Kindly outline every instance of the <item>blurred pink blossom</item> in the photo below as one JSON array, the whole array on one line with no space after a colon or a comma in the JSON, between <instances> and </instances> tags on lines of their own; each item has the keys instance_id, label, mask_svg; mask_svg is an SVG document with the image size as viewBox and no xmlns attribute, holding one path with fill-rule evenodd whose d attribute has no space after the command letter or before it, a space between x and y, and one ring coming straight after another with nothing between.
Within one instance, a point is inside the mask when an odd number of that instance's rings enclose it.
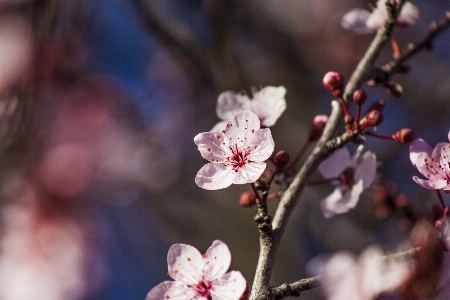
<instances>
[{"instance_id":1,"label":"blurred pink blossom","mask_svg":"<svg viewBox=\"0 0 450 300\"><path fill-rule=\"evenodd\" d=\"M200 133L193 138L202 156L210 162L202 167L197 174L195 181L198 186L205 189L212 190L225 188L233 184L242 184L255 182L259 178L266 168L266 164L264 161L268 159L274 150L274 142L269 128L260 129L260 122L257 116L252 111L246 110L237 114L233 119L231 123L226 125L225 129L220 132L208 132Z\"/></svg>"},{"instance_id":2,"label":"blurred pink blossom","mask_svg":"<svg viewBox=\"0 0 450 300\"><path fill-rule=\"evenodd\" d=\"M253 99L251 99L245 95L240 94L230 91L223 92L219 96L216 110L218 117L225 121L217 123L211 131L220 131L226 127L226 124L230 122L236 114L244 110L250 110L257 115L263 127L269 127L273 126L286 108L286 103L285 99L286 89L282 86L278 87L268 86L253 94Z\"/></svg>"},{"instance_id":3,"label":"blurred pink blossom","mask_svg":"<svg viewBox=\"0 0 450 300\"><path fill-rule=\"evenodd\" d=\"M360 34L366 34L374 32L382 27L388 15L387 16L386 0L378 0L375 8L371 13L367 10L357 8L350 11L343 16L341 22L341 26L345 29ZM404 26L414 25L417 21L419 17L419 11L416 6L409 2L405 2L397 19L397 25Z\"/></svg>"},{"instance_id":4,"label":"blurred pink blossom","mask_svg":"<svg viewBox=\"0 0 450 300\"><path fill-rule=\"evenodd\" d=\"M152 300L170 299L187 300L193 299L206 300L238 300L243 294L247 286L246 281L239 271L233 271L226 273L231 263L231 254L226 244L216 239L203 255L195 248L189 245L181 244L175 244L169 248L167 259L169 274L175 281L165 281L152 289L147 295L146 300Z\"/></svg>"},{"instance_id":5,"label":"blurred pink blossom","mask_svg":"<svg viewBox=\"0 0 450 300\"><path fill-rule=\"evenodd\" d=\"M309 265L313 272L319 272L321 276L322 288L328 300L370 300L374 299L383 292L390 292L398 288L404 283L411 273L411 268L407 261L399 260L395 260L386 256L385 258L381 249L377 247L373 246L366 249L358 258L348 252L340 252L325 260L318 258L312 261Z\"/></svg>"},{"instance_id":6,"label":"blurred pink blossom","mask_svg":"<svg viewBox=\"0 0 450 300\"><path fill-rule=\"evenodd\" d=\"M363 147L361 144L352 158L346 148L342 148L337 150L317 168L324 178L336 181L338 185L335 189L333 193L326 197L321 203L322 212L327 219L335 214L344 213L355 207L358 201L360 194L374 181L376 170L376 157L372 152L368 151L361 156Z\"/></svg>"}]
</instances>

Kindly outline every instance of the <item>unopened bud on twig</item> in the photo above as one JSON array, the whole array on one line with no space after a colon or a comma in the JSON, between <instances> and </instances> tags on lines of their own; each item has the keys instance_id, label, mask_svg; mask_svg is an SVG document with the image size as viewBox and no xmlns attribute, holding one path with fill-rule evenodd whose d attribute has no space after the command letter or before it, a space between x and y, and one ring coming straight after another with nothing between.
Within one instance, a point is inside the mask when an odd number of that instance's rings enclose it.
<instances>
[{"instance_id":1,"label":"unopened bud on twig","mask_svg":"<svg viewBox=\"0 0 450 300\"><path fill-rule=\"evenodd\" d=\"M327 73L326 73L323 79L323 86L330 91L331 91L334 96L340 98L342 97L344 90L344 78L342 74L337 72L329 72Z\"/></svg>"},{"instance_id":2,"label":"unopened bud on twig","mask_svg":"<svg viewBox=\"0 0 450 300\"><path fill-rule=\"evenodd\" d=\"M284 150L280 150L275 156L274 161L275 165L279 168L283 168L284 167L288 164L290 159L290 155Z\"/></svg>"},{"instance_id":3,"label":"unopened bud on twig","mask_svg":"<svg viewBox=\"0 0 450 300\"><path fill-rule=\"evenodd\" d=\"M357 105L361 106L366 100L367 99L367 95L365 91L361 89L357 89L353 94L353 99Z\"/></svg>"},{"instance_id":4,"label":"unopened bud on twig","mask_svg":"<svg viewBox=\"0 0 450 300\"><path fill-rule=\"evenodd\" d=\"M367 124L367 126L374 127L381 125L384 120L384 118L382 114L379 110L373 110L366 114L366 115L363 119L365 124L366 122Z\"/></svg>"},{"instance_id":5,"label":"unopened bud on twig","mask_svg":"<svg viewBox=\"0 0 450 300\"><path fill-rule=\"evenodd\" d=\"M244 207L250 207L256 204L256 196L251 192L245 192L241 194L240 199L240 205Z\"/></svg>"},{"instance_id":6,"label":"unopened bud on twig","mask_svg":"<svg viewBox=\"0 0 450 300\"><path fill-rule=\"evenodd\" d=\"M346 115L344 118L344 120L345 124L351 125L352 123L353 125L354 119L354 117L350 115Z\"/></svg>"},{"instance_id":7,"label":"unopened bud on twig","mask_svg":"<svg viewBox=\"0 0 450 300\"><path fill-rule=\"evenodd\" d=\"M328 120L328 116L326 115L318 115L314 117L310 124L309 141L315 141L319 139L323 132Z\"/></svg>"},{"instance_id":8,"label":"unopened bud on twig","mask_svg":"<svg viewBox=\"0 0 450 300\"><path fill-rule=\"evenodd\" d=\"M398 142L403 144L406 143L410 143L415 139L415 135L413 131L409 128L404 128L397 132L392 136L394 140Z\"/></svg>"}]
</instances>

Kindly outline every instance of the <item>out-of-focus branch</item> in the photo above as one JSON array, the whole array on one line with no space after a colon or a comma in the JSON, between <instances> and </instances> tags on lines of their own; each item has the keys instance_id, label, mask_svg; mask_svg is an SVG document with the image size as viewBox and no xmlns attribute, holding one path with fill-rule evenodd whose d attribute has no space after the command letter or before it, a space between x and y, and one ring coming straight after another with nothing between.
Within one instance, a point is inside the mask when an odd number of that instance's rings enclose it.
<instances>
[{"instance_id":1,"label":"out-of-focus branch","mask_svg":"<svg viewBox=\"0 0 450 300\"><path fill-rule=\"evenodd\" d=\"M396 58L392 61L385 65L380 68L375 69L375 70L371 77L376 83L388 83L393 75L403 72L405 62L416 54L420 51L426 49L431 49L433 40L442 33L450 27L450 12L446 12L445 18L438 23L434 22L431 25L429 31L427 35L421 42L414 44L409 44L406 50L403 51L400 56Z\"/></svg>"},{"instance_id":2,"label":"out-of-focus branch","mask_svg":"<svg viewBox=\"0 0 450 300\"><path fill-rule=\"evenodd\" d=\"M333 138L342 120L342 108L337 101L332 101L332 111L323 135L311 154L306 161L283 196L276 211L272 225L273 229L272 243L260 243L260 254L250 297L250 299L274 299L269 292L269 285L272 267L275 261L276 254L283 234L292 213L306 184L321 162L326 158L334 151L327 142ZM388 15L383 27L379 29L374 39L352 75L346 87L344 96L347 103L350 104L353 92L366 82L375 62L381 51L381 50L392 34L398 13L403 5L404 0L397 1L387 1Z\"/></svg>"}]
</instances>

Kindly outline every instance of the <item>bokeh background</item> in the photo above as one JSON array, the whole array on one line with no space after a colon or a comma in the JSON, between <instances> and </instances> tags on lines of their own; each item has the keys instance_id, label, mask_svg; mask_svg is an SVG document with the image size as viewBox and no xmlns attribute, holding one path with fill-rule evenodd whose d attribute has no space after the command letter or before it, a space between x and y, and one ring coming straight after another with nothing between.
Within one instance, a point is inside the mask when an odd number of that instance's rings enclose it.
<instances>
[{"instance_id":1,"label":"bokeh background","mask_svg":"<svg viewBox=\"0 0 450 300\"><path fill-rule=\"evenodd\" d=\"M240 207L239 196L251 186L235 186L219 191L205 191L195 185L194 177L205 161L199 154L193 141L195 134L211 129L218 120L215 111L217 96L224 90L245 91L269 85L286 86L287 109L272 130L277 150L284 149L294 156L306 140L309 123L316 114L329 114L332 97L321 85L323 75L329 71L340 71L348 79L374 35L356 35L340 28L342 14L356 7L369 8L369 1L343 0L158 0L0 0L0 151L1 212L0 299L92 300L143 299L150 288L167 279L166 252L172 243L188 243L203 252L217 238L228 244L233 256L232 269L240 270L251 285L258 255L258 232L253 217L257 209ZM416 173L409 160L408 146L389 141L368 138L366 144L380 159L378 184L396 182L396 193L407 200L408 212L374 203L373 197L380 194L375 187L364 194L356 209L347 214L325 219L319 209L319 201L333 190L332 186L311 187L306 189L289 225L280 250L271 283L275 285L305 278L307 262L317 255L345 249L358 253L370 244L379 244L393 252L407 240L414 220L423 215L437 202L434 194L417 186L411 179ZM380 99L386 100L385 121L378 129L379 134L391 134L407 126L432 145L447 140L450 90L450 31L435 39L432 51L423 51L410 60L411 72L393 78L404 87L401 99L390 97L381 87L367 87L368 103ZM401 47L424 38L432 20L441 20L450 8L449 0L413 1L420 8L420 19L414 27L396 30L395 35ZM392 60L392 50L388 44L376 64L381 65ZM302 293L302 299L321 299L320 291ZM277 200L271 200L270 211L273 215Z\"/></svg>"}]
</instances>

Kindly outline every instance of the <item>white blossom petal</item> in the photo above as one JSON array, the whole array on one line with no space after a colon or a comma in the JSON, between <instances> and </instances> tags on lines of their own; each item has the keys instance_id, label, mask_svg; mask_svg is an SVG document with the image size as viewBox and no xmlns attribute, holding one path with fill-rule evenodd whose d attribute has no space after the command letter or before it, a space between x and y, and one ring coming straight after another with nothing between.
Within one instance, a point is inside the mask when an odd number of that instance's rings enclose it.
<instances>
[{"instance_id":1,"label":"white blossom petal","mask_svg":"<svg viewBox=\"0 0 450 300\"><path fill-rule=\"evenodd\" d=\"M174 244L169 249L167 258L169 275L175 280L182 282L187 285L196 284L203 279L203 274L202 270L204 267L205 262L200 252L196 248L189 245L183 244Z\"/></svg>"},{"instance_id":2,"label":"white blossom petal","mask_svg":"<svg viewBox=\"0 0 450 300\"><path fill-rule=\"evenodd\" d=\"M409 2L405 2L399 15L397 21L400 25L413 25L418 21L419 17L419 10L416 6Z\"/></svg>"},{"instance_id":3,"label":"white blossom petal","mask_svg":"<svg viewBox=\"0 0 450 300\"><path fill-rule=\"evenodd\" d=\"M195 178L196 184L200 187L209 190L213 190L222 189L230 186L233 182L232 172L234 172L232 169L222 165L223 164L210 163L203 166L198 172Z\"/></svg>"},{"instance_id":4,"label":"white blossom petal","mask_svg":"<svg viewBox=\"0 0 450 300\"><path fill-rule=\"evenodd\" d=\"M416 176L413 176L413 180L418 184L424 188L433 190L442 189L450 187L450 186L446 180L427 180L421 179Z\"/></svg>"},{"instance_id":5,"label":"white blossom petal","mask_svg":"<svg viewBox=\"0 0 450 300\"><path fill-rule=\"evenodd\" d=\"M251 110L257 115L263 126L268 127L273 126L286 108L286 103L285 98L286 90L283 86L277 87L271 86L267 86L255 94L252 102L251 103Z\"/></svg>"},{"instance_id":6,"label":"white blossom petal","mask_svg":"<svg viewBox=\"0 0 450 300\"><path fill-rule=\"evenodd\" d=\"M364 9L355 8L357 9L353 9L344 15L341 20L341 27L352 32L359 34L365 34L369 33L374 32L374 28L368 27L365 22L369 19L370 12Z\"/></svg>"},{"instance_id":7,"label":"white blossom petal","mask_svg":"<svg viewBox=\"0 0 450 300\"><path fill-rule=\"evenodd\" d=\"M242 275L239 271L232 271L224 275L213 283L213 290L211 291L212 299L223 300L238 300L242 296L245 291L247 285L246 281Z\"/></svg>"},{"instance_id":8,"label":"white blossom petal","mask_svg":"<svg viewBox=\"0 0 450 300\"><path fill-rule=\"evenodd\" d=\"M211 132L221 132L226 129L226 127L228 123L229 122L223 121L221 121L217 123L210 131Z\"/></svg>"},{"instance_id":9,"label":"white blossom petal","mask_svg":"<svg viewBox=\"0 0 450 300\"><path fill-rule=\"evenodd\" d=\"M433 148L428 145L424 140L420 139L415 139L411 144L409 149L410 153L410 159L414 167L417 167L418 160L418 156L423 153L425 153L429 156L431 156L433 149Z\"/></svg>"},{"instance_id":10,"label":"white blossom petal","mask_svg":"<svg viewBox=\"0 0 450 300\"><path fill-rule=\"evenodd\" d=\"M261 129L255 132L255 133L249 142L249 146L251 151L249 158L252 161L258 162L262 162L266 160L270 157L274 150L275 144L271 134L271 130L267 129Z\"/></svg>"},{"instance_id":11,"label":"white blossom petal","mask_svg":"<svg viewBox=\"0 0 450 300\"><path fill-rule=\"evenodd\" d=\"M227 91L220 94L218 98L218 101L216 109L217 116L221 119L225 121L231 121L235 115L243 110L250 109L250 101L247 96L241 95L231 91Z\"/></svg>"},{"instance_id":12,"label":"white blossom petal","mask_svg":"<svg viewBox=\"0 0 450 300\"><path fill-rule=\"evenodd\" d=\"M226 157L232 154L228 146L228 141L223 133L217 132L206 132L197 134L194 138L194 141L198 148L203 158L204 158L211 162L216 163L223 163L227 162Z\"/></svg>"},{"instance_id":13,"label":"white blossom petal","mask_svg":"<svg viewBox=\"0 0 450 300\"><path fill-rule=\"evenodd\" d=\"M152 288L146 296L146 300L160 300L164 299L179 300L192 300L195 296L195 291L191 289L183 283L179 281L166 281L153 288Z\"/></svg>"},{"instance_id":14,"label":"white blossom petal","mask_svg":"<svg viewBox=\"0 0 450 300\"><path fill-rule=\"evenodd\" d=\"M205 254L205 258L207 261L206 266L204 270L204 276L211 279L220 277L224 275L228 269L231 263L231 254L229 249L227 245L222 241L216 240L212 244L208 249Z\"/></svg>"},{"instance_id":15,"label":"white blossom petal","mask_svg":"<svg viewBox=\"0 0 450 300\"><path fill-rule=\"evenodd\" d=\"M352 164L348 150L345 148L340 148L335 151L332 155L321 163L318 169L319 171L325 179L335 178L339 176L344 170L346 168Z\"/></svg>"},{"instance_id":16,"label":"white blossom petal","mask_svg":"<svg viewBox=\"0 0 450 300\"><path fill-rule=\"evenodd\" d=\"M376 156L370 151L366 151L363 155L360 162L355 168L355 172L354 177L356 182L358 182L361 178L363 183L363 184L362 188L365 189L370 186L375 178L376 170Z\"/></svg>"},{"instance_id":17,"label":"white blossom petal","mask_svg":"<svg viewBox=\"0 0 450 300\"><path fill-rule=\"evenodd\" d=\"M252 183L259 179L266 167L266 163L262 162L251 162L253 163L249 163L242 167L236 172L237 171L231 171L232 183L235 184L241 184Z\"/></svg>"}]
</instances>

